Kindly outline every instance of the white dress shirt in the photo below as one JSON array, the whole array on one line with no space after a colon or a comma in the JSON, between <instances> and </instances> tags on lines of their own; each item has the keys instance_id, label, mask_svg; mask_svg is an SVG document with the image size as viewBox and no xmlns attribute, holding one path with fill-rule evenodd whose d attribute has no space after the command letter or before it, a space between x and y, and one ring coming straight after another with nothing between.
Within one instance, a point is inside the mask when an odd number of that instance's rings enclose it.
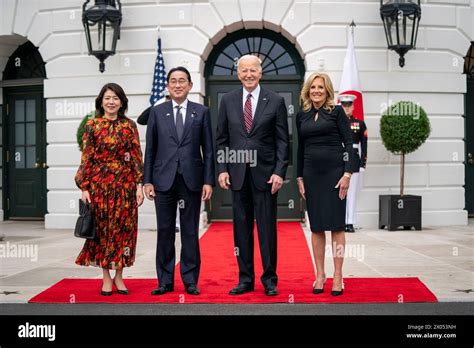
<instances>
[{"instance_id":1,"label":"white dress shirt","mask_svg":"<svg viewBox=\"0 0 474 348\"><path fill-rule=\"evenodd\" d=\"M257 85L257 86L254 91L250 93L252 95L251 99L252 111L252 119L254 118L257 107L260 91L261 90L260 85ZM242 104L243 110L245 109L245 105L249 92L243 86L243 97Z\"/></svg>"},{"instance_id":2,"label":"white dress shirt","mask_svg":"<svg viewBox=\"0 0 474 348\"><path fill-rule=\"evenodd\" d=\"M183 127L184 125L186 120L186 116L188 101L188 99L184 99L186 100L181 104L176 103L173 99L172 102L174 119L175 126L176 124L176 119L178 108L175 106L181 106L181 112L183 120Z\"/></svg>"}]
</instances>

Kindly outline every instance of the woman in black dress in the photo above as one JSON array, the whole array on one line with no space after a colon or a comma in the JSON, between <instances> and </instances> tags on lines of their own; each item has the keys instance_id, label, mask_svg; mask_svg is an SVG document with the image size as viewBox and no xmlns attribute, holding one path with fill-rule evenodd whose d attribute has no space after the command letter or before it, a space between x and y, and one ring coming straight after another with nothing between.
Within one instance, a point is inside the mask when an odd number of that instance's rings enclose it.
<instances>
[{"instance_id":1,"label":"woman in black dress","mask_svg":"<svg viewBox=\"0 0 474 348\"><path fill-rule=\"evenodd\" d=\"M353 143L348 120L341 106L335 106L334 91L329 75L322 73L313 73L306 81L301 92L301 98L303 105L303 110L297 114L296 119L298 136L297 181L300 194L306 201L312 236L312 245L316 268L316 279L313 285L313 293L318 294L323 292L326 278L324 270L325 250L326 240L325 231L332 231L332 248L334 260L334 274L332 292L333 296L342 295L343 289L342 267L344 258L345 242L344 230L345 226L346 195L349 185L352 170L350 165L353 154Z\"/></svg>"}]
</instances>

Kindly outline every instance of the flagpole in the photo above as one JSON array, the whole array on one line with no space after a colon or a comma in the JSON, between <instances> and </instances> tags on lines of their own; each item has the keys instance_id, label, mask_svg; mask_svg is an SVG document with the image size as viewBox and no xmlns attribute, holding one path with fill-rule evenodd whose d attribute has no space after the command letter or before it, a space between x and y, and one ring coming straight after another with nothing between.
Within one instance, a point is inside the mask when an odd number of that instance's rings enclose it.
<instances>
[{"instance_id":1,"label":"flagpole","mask_svg":"<svg viewBox=\"0 0 474 348\"><path fill-rule=\"evenodd\" d=\"M350 26L352 35L354 35L354 30L357 25L355 23L353 19L352 21L349 26Z\"/></svg>"},{"instance_id":2,"label":"flagpole","mask_svg":"<svg viewBox=\"0 0 474 348\"><path fill-rule=\"evenodd\" d=\"M161 42L161 28L159 23L156 28L157 32L157 56L155 62L152 87L149 101L151 106L155 106L158 102L162 101L165 96L166 84L166 73L163 54L162 55Z\"/></svg>"},{"instance_id":3,"label":"flagpole","mask_svg":"<svg viewBox=\"0 0 474 348\"><path fill-rule=\"evenodd\" d=\"M357 97L354 102L354 110L353 114L355 118L363 120L363 98L360 83L354 44L354 34L356 26L357 26L353 18L346 28L347 42L347 49L341 76L341 81L339 87L339 95L346 93L355 95Z\"/></svg>"}]
</instances>

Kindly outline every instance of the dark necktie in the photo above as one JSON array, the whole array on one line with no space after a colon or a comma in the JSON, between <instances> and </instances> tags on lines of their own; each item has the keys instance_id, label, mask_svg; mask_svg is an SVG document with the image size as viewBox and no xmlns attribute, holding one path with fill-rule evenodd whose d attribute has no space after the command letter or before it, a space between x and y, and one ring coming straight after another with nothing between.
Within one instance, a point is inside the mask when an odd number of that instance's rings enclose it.
<instances>
[{"instance_id":1,"label":"dark necktie","mask_svg":"<svg viewBox=\"0 0 474 348\"><path fill-rule=\"evenodd\" d=\"M183 106L176 106L177 110L176 117L176 129L179 142L181 139L184 131L183 118L181 111L182 107ZM182 170L181 168L180 161L178 161L177 173L182 174Z\"/></svg>"},{"instance_id":2,"label":"dark necktie","mask_svg":"<svg viewBox=\"0 0 474 348\"><path fill-rule=\"evenodd\" d=\"M245 126L247 133L250 133L252 126L252 108L251 99L252 95L248 93L247 98L244 107L244 116Z\"/></svg>"},{"instance_id":3,"label":"dark necktie","mask_svg":"<svg viewBox=\"0 0 474 348\"><path fill-rule=\"evenodd\" d=\"M177 110L176 119L176 129L178 137L178 140L181 140L184 130L183 116L181 112L182 106L176 106Z\"/></svg>"}]
</instances>

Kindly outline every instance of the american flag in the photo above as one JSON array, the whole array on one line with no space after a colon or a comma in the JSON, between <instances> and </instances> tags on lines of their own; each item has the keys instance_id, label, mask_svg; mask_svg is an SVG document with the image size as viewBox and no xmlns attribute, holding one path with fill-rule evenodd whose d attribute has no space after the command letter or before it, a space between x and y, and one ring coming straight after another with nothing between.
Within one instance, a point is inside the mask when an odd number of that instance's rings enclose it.
<instances>
[{"instance_id":1,"label":"american flag","mask_svg":"<svg viewBox=\"0 0 474 348\"><path fill-rule=\"evenodd\" d=\"M166 83L166 73L165 68L164 61L161 48L161 39L159 36L158 41L157 58L156 58L154 71L153 84L151 93L150 98L150 105L152 106L159 102L159 101L165 97Z\"/></svg>"}]
</instances>

